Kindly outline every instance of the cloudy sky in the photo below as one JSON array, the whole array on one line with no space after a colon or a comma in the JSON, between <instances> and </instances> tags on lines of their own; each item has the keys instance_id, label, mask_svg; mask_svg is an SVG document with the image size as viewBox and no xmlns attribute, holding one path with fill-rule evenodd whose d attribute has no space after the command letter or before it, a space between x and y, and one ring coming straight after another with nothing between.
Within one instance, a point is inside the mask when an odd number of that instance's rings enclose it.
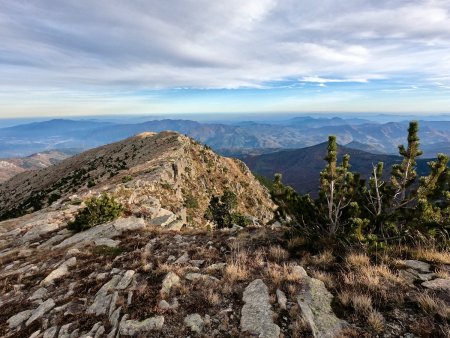
<instances>
[{"instance_id":1,"label":"cloudy sky","mask_svg":"<svg viewBox=\"0 0 450 338\"><path fill-rule=\"evenodd\" d=\"M421 112L425 113L450 112L450 0L229 0L223 1L201 0L58 0L0 0L0 117L102 114L253 112Z\"/></svg>"}]
</instances>

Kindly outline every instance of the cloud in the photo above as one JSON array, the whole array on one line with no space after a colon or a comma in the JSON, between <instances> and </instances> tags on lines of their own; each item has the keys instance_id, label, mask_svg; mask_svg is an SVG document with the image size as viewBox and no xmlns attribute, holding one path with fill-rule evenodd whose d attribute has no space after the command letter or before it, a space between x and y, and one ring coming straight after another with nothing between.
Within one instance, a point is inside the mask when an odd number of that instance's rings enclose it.
<instances>
[{"instance_id":1,"label":"cloud","mask_svg":"<svg viewBox=\"0 0 450 338\"><path fill-rule=\"evenodd\" d=\"M216 89L229 88L267 88L268 84L293 78L301 81L321 84L332 83L366 83L379 80L412 81L404 85L431 85L438 77L443 86L450 86L450 0L389 0L349 1L322 0L319 7L316 0L238 0L216 1L204 0L142 1L138 0L122 1L117 0L17 1L0 0L0 91L29 91L36 92L45 88L51 90L88 92L94 90L126 92L145 89L196 88Z\"/></svg>"}]
</instances>

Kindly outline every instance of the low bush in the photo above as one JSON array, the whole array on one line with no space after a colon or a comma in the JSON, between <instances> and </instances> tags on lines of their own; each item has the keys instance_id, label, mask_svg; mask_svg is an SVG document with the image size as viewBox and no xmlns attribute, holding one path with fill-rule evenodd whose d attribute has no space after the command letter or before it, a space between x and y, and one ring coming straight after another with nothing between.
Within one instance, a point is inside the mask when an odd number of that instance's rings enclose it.
<instances>
[{"instance_id":1,"label":"low bush","mask_svg":"<svg viewBox=\"0 0 450 338\"><path fill-rule=\"evenodd\" d=\"M79 211L74 220L68 223L68 229L77 232L86 230L94 226L108 222L117 219L123 212L123 206L112 197L105 194L103 194L99 197L92 197L85 202L86 207Z\"/></svg>"}]
</instances>

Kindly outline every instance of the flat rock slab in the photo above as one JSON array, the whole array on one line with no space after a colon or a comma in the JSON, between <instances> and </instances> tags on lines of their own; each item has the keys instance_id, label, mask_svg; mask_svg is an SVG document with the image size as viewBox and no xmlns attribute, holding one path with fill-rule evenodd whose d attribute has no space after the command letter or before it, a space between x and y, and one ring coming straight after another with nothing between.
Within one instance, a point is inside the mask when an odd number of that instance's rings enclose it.
<instances>
[{"instance_id":1,"label":"flat rock slab","mask_svg":"<svg viewBox=\"0 0 450 338\"><path fill-rule=\"evenodd\" d=\"M157 316L155 317L148 318L142 321L130 320L126 320L120 323L119 328L119 333L122 335L133 336L147 332L157 330L161 330L163 326L164 322L164 316Z\"/></svg>"},{"instance_id":2,"label":"flat rock slab","mask_svg":"<svg viewBox=\"0 0 450 338\"><path fill-rule=\"evenodd\" d=\"M10 329L13 329L21 325L32 315L33 311L34 310L26 310L21 312L20 312L8 319L7 322L9 326Z\"/></svg>"},{"instance_id":3,"label":"flat rock slab","mask_svg":"<svg viewBox=\"0 0 450 338\"><path fill-rule=\"evenodd\" d=\"M268 288L261 279L256 279L247 286L244 292L243 297L244 305L242 309L240 326L241 324L241 331L255 335L260 338L278 338L280 334L280 329L273 321L273 312L271 308Z\"/></svg>"},{"instance_id":4,"label":"flat rock slab","mask_svg":"<svg viewBox=\"0 0 450 338\"><path fill-rule=\"evenodd\" d=\"M302 274L302 288L297 298L297 301L302 311L303 316L309 324L314 337L321 338L332 338L338 335L339 333L346 324L346 322L338 318L332 310L331 305L333 298L332 294L327 289L322 281L307 276L303 268Z\"/></svg>"},{"instance_id":5,"label":"flat rock slab","mask_svg":"<svg viewBox=\"0 0 450 338\"><path fill-rule=\"evenodd\" d=\"M128 218L120 218L112 222L95 226L85 231L77 233L55 246L55 248L64 248L75 245L80 245L92 243L92 242L101 238L105 239L109 239L113 237L117 236L121 234L125 231L129 231L141 229L146 227L145 221L142 218L130 217Z\"/></svg>"},{"instance_id":6,"label":"flat rock slab","mask_svg":"<svg viewBox=\"0 0 450 338\"><path fill-rule=\"evenodd\" d=\"M40 318L54 307L55 307L55 303L53 299L52 300L51 298L41 304L38 308L34 310L30 318L26 321L26 326L28 326L34 322L36 320Z\"/></svg>"},{"instance_id":7,"label":"flat rock slab","mask_svg":"<svg viewBox=\"0 0 450 338\"><path fill-rule=\"evenodd\" d=\"M422 261L414 260L405 260L401 262L401 263L410 268L418 271L424 273L430 273L430 264L427 263Z\"/></svg>"},{"instance_id":8,"label":"flat rock slab","mask_svg":"<svg viewBox=\"0 0 450 338\"><path fill-rule=\"evenodd\" d=\"M60 279L69 273L69 267L73 267L76 263L76 259L77 258L73 257L63 263L56 269L51 272L41 283L41 285L47 286L53 283L55 280Z\"/></svg>"},{"instance_id":9,"label":"flat rock slab","mask_svg":"<svg viewBox=\"0 0 450 338\"><path fill-rule=\"evenodd\" d=\"M167 295L169 294L172 287L180 284L180 277L173 272L169 272L165 277L162 283L161 291L160 292L162 296Z\"/></svg>"},{"instance_id":10,"label":"flat rock slab","mask_svg":"<svg viewBox=\"0 0 450 338\"><path fill-rule=\"evenodd\" d=\"M446 291L450 292L450 279L438 278L433 280L432 280L422 283L422 286L426 287L426 288L438 291Z\"/></svg>"}]
</instances>

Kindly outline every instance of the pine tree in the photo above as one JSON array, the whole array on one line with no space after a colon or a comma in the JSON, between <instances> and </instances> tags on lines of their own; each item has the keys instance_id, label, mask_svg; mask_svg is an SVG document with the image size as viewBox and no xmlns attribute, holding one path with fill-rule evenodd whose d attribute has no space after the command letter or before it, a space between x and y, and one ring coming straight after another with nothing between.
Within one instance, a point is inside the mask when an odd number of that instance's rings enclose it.
<instances>
[{"instance_id":1,"label":"pine tree","mask_svg":"<svg viewBox=\"0 0 450 338\"><path fill-rule=\"evenodd\" d=\"M327 151L327 155L324 159L327 161L327 165L320 175L320 196L325 209L325 217L328 227L328 231L330 235L335 235L340 229L343 224L343 215L345 210L350 204L355 191L355 176L349 172L350 166L349 162L350 158L349 154L344 155L341 165L337 166L337 145L335 136L329 136Z\"/></svg>"},{"instance_id":2,"label":"pine tree","mask_svg":"<svg viewBox=\"0 0 450 338\"><path fill-rule=\"evenodd\" d=\"M415 169L416 163L416 158L423 154L419 147L420 146L418 132L418 121L411 121L408 130L408 144L406 150L403 145L399 145L399 152L403 159L402 163L393 166L391 180L393 191L392 205L395 210L406 206L414 200L414 196L410 192L408 195L408 190L415 181L417 174Z\"/></svg>"},{"instance_id":3,"label":"pine tree","mask_svg":"<svg viewBox=\"0 0 450 338\"><path fill-rule=\"evenodd\" d=\"M437 161L430 161L428 165L431 171L429 175L420 179L420 185L417 191L418 201L416 211L420 223L429 228L436 226L441 226L448 221L450 208L449 207L450 198L449 185L449 179L450 177L447 165L449 161L449 156L442 154L438 154Z\"/></svg>"}]
</instances>

